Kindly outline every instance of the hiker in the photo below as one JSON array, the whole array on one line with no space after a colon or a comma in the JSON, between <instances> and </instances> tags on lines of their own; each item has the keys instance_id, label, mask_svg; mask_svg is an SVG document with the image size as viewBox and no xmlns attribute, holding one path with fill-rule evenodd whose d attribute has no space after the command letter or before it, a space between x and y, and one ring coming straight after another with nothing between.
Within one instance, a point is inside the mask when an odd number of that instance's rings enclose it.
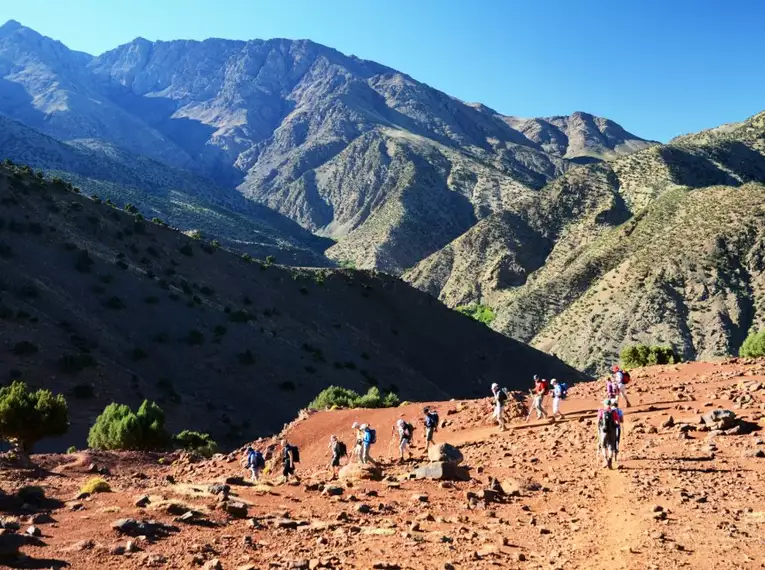
<instances>
[{"instance_id":1,"label":"hiker","mask_svg":"<svg viewBox=\"0 0 765 570\"><path fill-rule=\"evenodd\" d=\"M538 420L549 417L544 409L543 404L544 398L549 390L548 384L546 379L540 379L536 374L534 377L534 387L531 392L532 400L532 405L529 410L526 419L526 423L530 420L532 413L536 411Z\"/></svg>"},{"instance_id":2,"label":"hiker","mask_svg":"<svg viewBox=\"0 0 765 570\"><path fill-rule=\"evenodd\" d=\"M606 399L603 403L603 408L598 410L598 444L599 452L602 452L605 467L612 469L618 460L619 445L621 436L621 429L623 422L623 413L618 407L617 399Z\"/></svg>"},{"instance_id":3,"label":"hiker","mask_svg":"<svg viewBox=\"0 0 765 570\"><path fill-rule=\"evenodd\" d=\"M371 446L376 443L376 431L366 424L362 424L359 429L362 433L362 445L361 462L365 464L373 462L370 455Z\"/></svg>"},{"instance_id":4,"label":"hiker","mask_svg":"<svg viewBox=\"0 0 765 570\"><path fill-rule=\"evenodd\" d=\"M430 444L434 442L434 433L438 430L439 418L436 410L432 410L428 407L424 407L423 411L425 415L424 421L425 427L425 438L426 436L425 452L428 452Z\"/></svg>"},{"instance_id":5,"label":"hiker","mask_svg":"<svg viewBox=\"0 0 765 570\"><path fill-rule=\"evenodd\" d=\"M350 460L354 460L361 461L363 448L363 432L359 423L354 421L352 425L352 430L354 431L355 443Z\"/></svg>"},{"instance_id":6,"label":"hiker","mask_svg":"<svg viewBox=\"0 0 765 570\"><path fill-rule=\"evenodd\" d=\"M299 452L297 447L292 445L286 440L281 440L283 469L282 474L284 483L288 483L290 475L294 476L299 482L299 478L295 474L295 464L299 462Z\"/></svg>"},{"instance_id":7,"label":"hiker","mask_svg":"<svg viewBox=\"0 0 765 570\"><path fill-rule=\"evenodd\" d=\"M606 398L610 400L610 399L617 398L619 393L618 388L616 384L613 380L612 376L606 376Z\"/></svg>"},{"instance_id":8,"label":"hiker","mask_svg":"<svg viewBox=\"0 0 765 570\"><path fill-rule=\"evenodd\" d=\"M402 419L398 419L394 427L398 434L399 440L399 458L401 462L403 462L405 453L408 449L410 460L412 457L412 453L410 447L414 429L414 426Z\"/></svg>"},{"instance_id":9,"label":"hiker","mask_svg":"<svg viewBox=\"0 0 765 570\"><path fill-rule=\"evenodd\" d=\"M613 365L612 370L613 374L612 381L616 386L619 396L623 397L627 408L631 407L626 391L626 386L630 383L631 379L629 373L621 369L618 365Z\"/></svg>"},{"instance_id":10,"label":"hiker","mask_svg":"<svg viewBox=\"0 0 765 570\"><path fill-rule=\"evenodd\" d=\"M245 468L250 470L251 474L251 480L255 482L259 481L260 475L265 465L265 461L264 457L260 451L254 450L251 446L246 448L244 460L246 461Z\"/></svg>"},{"instance_id":11,"label":"hiker","mask_svg":"<svg viewBox=\"0 0 765 570\"><path fill-rule=\"evenodd\" d=\"M336 435L332 434L330 438L329 448L332 455L331 461L329 468L332 473L332 479L336 479L340 468L340 462L342 457L347 455L347 449L345 443L339 440Z\"/></svg>"},{"instance_id":12,"label":"hiker","mask_svg":"<svg viewBox=\"0 0 765 570\"><path fill-rule=\"evenodd\" d=\"M554 420L559 416L562 418L566 417L560 411L560 407L561 401L567 397L567 385L558 381L554 377L551 381L552 389L552 419Z\"/></svg>"},{"instance_id":13,"label":"hiker","mask_svg":"<svg viewBox=\"0 0 765 570\"><path fill-rule=\"evenodd\" d=\"M492 395L494 403L494 409L493 418L497 420L500 432L505 430L504 417L504 408L507 401L507 394L501 389L497 383L493 383L491 386Z\"/></svg>"}]
</instances>

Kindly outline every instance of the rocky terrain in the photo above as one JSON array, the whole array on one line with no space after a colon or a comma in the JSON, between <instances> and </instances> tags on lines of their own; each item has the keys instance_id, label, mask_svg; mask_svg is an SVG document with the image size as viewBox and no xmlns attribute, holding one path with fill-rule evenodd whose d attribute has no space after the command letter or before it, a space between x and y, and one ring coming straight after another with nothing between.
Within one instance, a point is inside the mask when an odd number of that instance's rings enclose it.
<instances>
[{"instance_id":1,"label":"rocky terrain","mask_svg":"<svg viewBox=\"0 0 765 570\"><path fill-rule=\"evenodd\" d=\"M580 374L555 358L496 333L395 278L354 270L296 270L278 266L272 259L257 260L142 218L135 210L123 211L100 200L78 194L63 181L47 181L23 166L0 166L0 381L22 378L32 385L65 393L70 401L71 429L66 437L49 443L50 449L63 450L71 444L82 447L88 429L105 405L113 401L137 407L144 398L156 399L165 409L171 430L190 428L212 433L220 443L278 430L325 387L334 384L364 392L371 387L398 392L402 399L469 397L481 394L493 380L511 384L536 370L576 379Z\"/></svg>"},{"instance_id":2,"label":"rocky terrain","mask_svg":"<svg viewBox=\"0 0 765 570\"><path fill-rule=\"evenodd\" d=\"M150 42L140 38L97 57L68 50L64 45L12 21L0 27L0 113L59 140L111 156L115 146L158 162L192 171L283 214L313 233L339 240L326 254L334 260L398 274L453 240L488 215L532 198L535 191L579 162L618 156L650 145L610 121L579 112L569 117L523 120L503 116L483 106L466 104L392 69L305 40L232 41L225 40ZM206 200L210 193L204 188L191 195ZM42 159L33 166L48 167Z\"/></svg>"},{"instance_id":3,"label":"rocky terrain","mask_svg":"<svg viewBox=\"0 0 765 570\"><path fill-rule=\"evenodd\" d=\"M536 200L487 217L464 234L408 272L405 279L454 307L475 302L490 306L497 315L491 327L556 355L580 369L596 374L615 358L622 346L630 344L672 344L685 359L735 354L746 336L762 327L762 197L765 167L765 114L759 114L744 122L697 135L683 137L667 145L656 146L607 162L572 169L540 190Z\"/></svg>"},{"instance_id":4,"label":"rocky terrain","mask_svg":"<svg viewBox=\"0 0 765 570\"><path fill-rule=\"evenodd\" d=\"M22 568L122 568L289 569L342 568L398 569L501 568L755 568L762 558L763 504L765 497L765 448L761 433L765 403L765 367L762 362L731 361L636 369L618 469L605 470L595 458L594 417L603 388L601 383L582 383L572 388L562 410L567 414L561 422L514 422L504 434L483 422L488 410L488 400L434 402L443 420L436 441L458 447L469 481L414 479L410 475L426 465L419 420L413 459L404 464L393 461L388 428L398 417L417 419L422 403L388 410L340 410L313 414L291 423L282 434L301 448L300 483L278 486L272 467L257 486L243 482L239 451L203 461L181 454L91 453L33 456L40 468L24 471L7 462L1 472L3 528L0 544L6 557L19 547L24 556L12 563ZM335 434L349 442L351 421L364 420L379 430L373 454L379 462L379 480L360 479L358 468L345 469L337 482L326 472L328 436ZM81 496L79 489L96 472L101 472L112 491ZM47 498L32 500L22 507L15 495L26 485L41 485ZM267 452L273 440L260 440L254 444Z\"/></svg>"}]
</instances>

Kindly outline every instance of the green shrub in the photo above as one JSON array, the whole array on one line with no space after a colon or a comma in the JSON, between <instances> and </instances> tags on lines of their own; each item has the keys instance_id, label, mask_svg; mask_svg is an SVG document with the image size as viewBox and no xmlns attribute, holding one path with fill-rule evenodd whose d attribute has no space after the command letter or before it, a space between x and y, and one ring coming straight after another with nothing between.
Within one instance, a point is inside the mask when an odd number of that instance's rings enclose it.
<instances>
[{"instance_id":1,"label":"green shrub","mask_svg":"<svg viewBox=\"0 0 765 570\"><path fill-rule=\"evenodd\" d=\"M765 330L758 332L749 334L739 349L739 355L742 357L760 357L765 356Z\"/></svg>"},{"instance_id":2,"label":"green shrub","mask_svg":"<svg viewBox=\"0 0 765 570\"><path fill-rule=\"evenodd\" d=\"M21 488L16 492L16 496L25 503L38 505L45 500L45 492L42 487L34 485L29 485Z\"/></svg>"},{"instance_id":3,"label":"green shrub","mask_svg":"<svg viewBox=\"0 0 765 570\"><path fill-rule=\"evenodd\" d=\"M400 399L395 393L391 392L383 396L380 390L375 386L371 387L363 396L352 390L336 386L331 386L318 394L316 398L308 405L309 409L320 410L338 408L375 408L394 407L399 405Z\"/></svg>"},{"instance_id":4,"label":"green shrub","mask_svg":"<svg viewBox=\"0 0 765 570\"><path fill-rule=\"evenodd\" d=\"M11 385L0 389L0 437L6 441L15 442L23 453L28 453L36 442L46 437L52 437L63 435L68 429L68 408L64 397L60 394L55 396L48 390L31 391L23 381L14 381Z\"/></svg>"},{"instance_id":5,"label":"green shrub","mask_svg":"<svg viewBox=\"0 0 765 570\"><path fill-rule=\"evenodd\" d=\"M97 477L93 477L83 484L80 489L80 493L84 493L91 494L106 492L111 492L111 488L109 484L103 478Z\"/></svg>"},{"instance_id":6,"label":"green shrub","mask_svg":"<svg viewBox=\"0 0 765 570\"><path fill-rule=\"evenodd\" d=\"M209 434L185 430L173 437L174 444L185 450L195 452L209 458L217 451L217 444Z\"/></svg>"},{"instance_id":7,"label":"green shrub","mask_svg":"<svg viewBox=\"0 0 765 570\"><path fill-rule=\"evenodd\" d=\"M73 454L77 452L77 448L75 446L71 446L67 449L66 453L69 454Z\"/></svg>"},{"instance_id":8,"label":"green shrub","mask_svg":"<svg viewBox=\"0 0 765 570\"><path fill-rule=\"evenodd\" d=\"M116 450L157 450L166 447L169 440L169 436L164 427L165 418L163 410L155 403L145 400L135 414L127 405L112 403L107 406L91 428L88 437L88 446L95 449Z\"/></svg>"},{"instance_id":9,"label":"green shrub","mask_svg":"<svg viewBox=\"0 0 765 570\"><path fill-rule=\"evenodd\" d=\"M652 365L673 364L680 362L672 346L661 346L631 345L623 348L620 354L620 359L623 366L627 368L643 367Z\"/></svg>"},{"instance_id":10,"label":"green shrub","mask_svg":"<svg viewBox=\"0 0 765 570\"><path fill-rule=\"evenodd\" d=\"M456 307L456 310L462 314L469 316L478 321L488 326L495 318L495 314L491 307L485 305L475 304L472 304Z\"/></svg>"}]
</instances>

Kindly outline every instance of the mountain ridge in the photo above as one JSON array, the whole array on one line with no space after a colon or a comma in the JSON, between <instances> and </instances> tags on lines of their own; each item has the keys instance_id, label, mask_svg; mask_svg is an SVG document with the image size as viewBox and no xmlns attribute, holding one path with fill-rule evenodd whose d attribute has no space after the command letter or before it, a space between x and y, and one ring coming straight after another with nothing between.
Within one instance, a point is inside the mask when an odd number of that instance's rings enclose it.
<instances>
[{"instance_id":1,"label":"mountain ridge","mask_svg":"<svg viewBox=\"0 0 765 570\"><path fill-rule=\"evenodd\" d=\"M41 94L44 87L55 100L42 107L52 118L43 123L35 106L19 94L15 105L0 104L0 111L67 143L86 140L92 148L115 143L159 161L195 172L227 187L237 186L241 194L294 220L309 231L338 240L326 253L332 260L399 274L452 240L485 216L513 205L581 161L596 160L634 150L634 145L651 144L622 130L624 141L605 144L598 128L579 133L588 143L571 144L565 153L551 152L485 107L476 108L389 67L340 52L309 40L178 40L155 42L137 39L89 59L84 65L64 47L53 49L54 40L42 39L39 47L24 41L23 26L12 26L0 42L0 76L9 85L27 95ZM32 83L6 71L9 65L24 65L26 61L38 62L42 70ZM90 109L79 93L90 93L117 122L103 125L104 116ZM59 78L79 87L58 87ZM114 132L130 132L122 141Z\"/></svg>"}]
</instances>

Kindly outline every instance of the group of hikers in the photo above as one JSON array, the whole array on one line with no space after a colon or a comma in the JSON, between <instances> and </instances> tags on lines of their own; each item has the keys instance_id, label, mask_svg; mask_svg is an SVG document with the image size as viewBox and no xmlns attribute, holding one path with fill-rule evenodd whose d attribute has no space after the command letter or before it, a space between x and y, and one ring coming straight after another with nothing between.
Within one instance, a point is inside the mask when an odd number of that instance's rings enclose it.
<instances>
[{"instance_id":1,"label":"group of hikers","mask_svg":"<svg viewBox=\"0 0 765 570\"><path fill-rule=\"evenodd\" d=\"M631 407L626 390L631 380L628 372L616 365L611 368L612 373L606 380L606 397L597 415L597 454L599 458L602 453L604 467L612 468L617 463L624 416L623 412L619 407L619 399L623 397L626 407ZM328 467L333 479L337 477L343 457L349 462L357 461L362 464L374 463L371 451L377 440L376 430L366 423L353 422L351 427L355 443L349 454L347 445L335 434L331 435L328 447L331 457ZM533 380L534 384L529 393L530 399L525 420L530 421L532 414L536 412L537 420L548 419L554 421L565 417L561 410L561 404L568 396L568 385L554 378L549 381L534 374ZM391 445L397 438L399 461L413 458L412 446L415 424L399 417L393 425L391 431ZM505 431L506 411L508 403L513 396L509 390L493 383L491 387L493 406L492 419L496 421L500 431ZM299 480L295 473L295 466L300 460L298 447L283 439L280 443L283 482L288 482L291 477ZM259 481L266 464L264 454L250 446L245 450L244 463L254 482ZM425 430L425 454L428 450L439 427L439 417L436 409L426 406L423 410L422 422ZM552 401L551 414L544 408L548 395Z\"/></svg>"}]
</instances>

